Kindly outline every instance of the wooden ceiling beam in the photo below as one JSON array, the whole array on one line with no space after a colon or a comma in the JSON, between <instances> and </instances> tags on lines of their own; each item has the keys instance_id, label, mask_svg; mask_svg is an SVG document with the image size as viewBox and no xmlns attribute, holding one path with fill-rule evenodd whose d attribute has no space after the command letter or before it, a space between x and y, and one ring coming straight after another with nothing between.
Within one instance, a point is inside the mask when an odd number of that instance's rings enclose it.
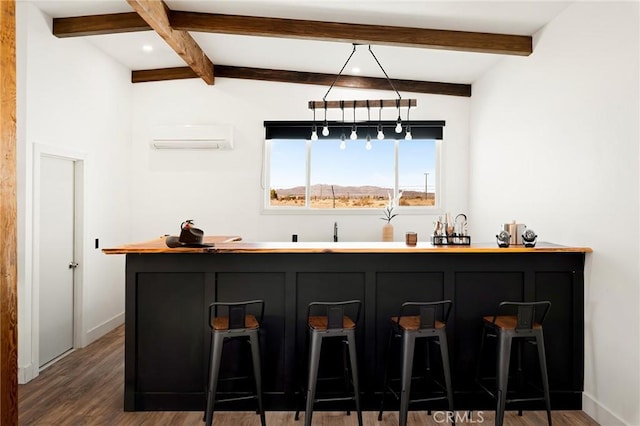
<instances>
[{"instance_id":1,"label":"wooden ceiling beam","mask_svg":"<svg viewBox=\"0 0 640 426\"><path fill-rule=\"evenodd\" d=\"M193 71L209 85L214 85L214 68L213 64L188 32L181 30L177 30L172 28L169 22L169 10L163 1L153 0L126 0L152 29L156 31L165 41L186 63Z\"/></svg>"},{"instance_id":2,"label":"wooden ceiling beam","mask_svg":"<svg viewBox=\"0 0 640 426\"><path fill-rule=\"evenodd\" d=\"M151 26L136 12L125 13L82 16L78 17L56 18L53 19L53 34L60 38L109 34L143 31L152 30Z\"/></svg>"},{"instance_id":3,"label":"wooden ceiling beam","mask_svg":"<svg viewBox=\"0 0 640 426\"><path fill-rule=\"evenodd\" d=\"M366 44L400 46L526 56L530 55L533 49L531 36L486 33L478 32L441 30L420 28L356 24L301 20L202 13L179 11L169 11L170 26L175 30L288 38L307 39ZM54 19L54 34L59 37L67 37L141 31L152 29L133 13L102 15Z\"/></svg>"},{"instance_id":4,"label":"wooden ceiling beam","mask_svg":"<svg viewBox=\"0 0 640 426\"><path fill-rule=\"evenodd\" d=\"M178 30L256 36L307 39L365 44L398 46L437 49L513 55L527 56L532 53L532 37L528 36L460 31L456 31L377 25L370 25L260 17L175 11L171 11L170 16L171 26Z\"/></svg>"},{"instance_id":5,"label":"wooden ceiling beam","mask_svg":"<svg viewBox=\"0 0 640 426\"><path fill-rule=\"evenodd\" d=\"M216 65L215 69L217 77L244 79L329 86L333 83L336 75L328 74L281 70L241 67L222 65ZM471 85L463 84L408 80L391 79L394 85L399 91L454 96L471 97ZM196 74L188 67L132 71L132 82L136 83L180 79L197 78ZM392 90L388 81L384 78L363 77L343 75L336 81L335 86L377 90Z\"/></svg>"}]
</instances>

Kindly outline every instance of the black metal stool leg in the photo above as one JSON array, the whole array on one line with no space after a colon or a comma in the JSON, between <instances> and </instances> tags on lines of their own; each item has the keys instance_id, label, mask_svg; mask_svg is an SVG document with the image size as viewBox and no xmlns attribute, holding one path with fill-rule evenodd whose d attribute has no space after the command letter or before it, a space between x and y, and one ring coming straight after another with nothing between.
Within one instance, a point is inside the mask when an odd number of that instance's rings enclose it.
<instances>
[{"instance_id":1,"label":"black metal stool leg","mask_svg":"<svg viewBox=\"0 0 640 426\"><path fill-rule=\"evenodd\" d=\"M304 370L304 376L308 376L309 366L309 362L311 354L311 347L309 343L310 339L310 331L305 332L305 344L304 346L307 350L307 360L306 369L299 364L298 369L300 375ZM294 418L295 422L299 420L300 405L304 406L306 402L306 397L305 399L307 388L303 384L299 384L301 388L301 394L299 399L299 403L296 403L296 412Z\"/></svg>"},{"instance_id":2,"label":"black metal stool leg","mask_svg":"<svg viewBox=\"0 0 640 426\"><path fill-rule=\"evenodd\" d=\"M430 347L431 339L429 338L425 338L424 341L425 362L426 372L426 377L431 377L431 368L430 351ZM432 415L431 407L429 406L427 410L427 415L430 416Z\"/></svg>"},{"instance_id":3,"label":"black metal stool leg","mask_svg":"<svg viewBox=\"0 0 640 426\"><path fill-rule=\"evenodd\" d=\"M414 351L415 343L415 333L411 333L404 331L402 337L402 367L401 390L401 399L399 417L399 426L406 426L407 422L409 399L410 393Z\"/></svg>"},{"instance_id":4,"label":"black metal stool leg","mask_svg":"<svg viewBox=\"0 0 640 426\"><path fill-rule=\"evenodd\" d=\"M448 346L446 333L443 330L438 332L438 339L439 339L444 376L448 403L450 411L454 412L453 395L451 379L450 366L448 350Z\"/></svg>"},{"instance_id":5,"label":"black metal stool leg","mask_svg":"<svg viewBox=\"0 0 640 426\"><path fill-rule=\"evenodd\" d=\"M349 347L347 339L343 339L341 343L342 343L342 348L343 376L345 391L345 395L347 395L350 389L350 385L348 361L348 355ZM350 407L347 407L346 415L351 415L351 411Z\"/></svg>"},{"instance_id":6,"label":"black metal stool leg","mask_svg":"<svg viewBox=\"0 0 640 426\"><path fill-rule=\"evenodd\" d=\"M383 377L383 387L380 408L378 416L378 421L382 420L384 406L384 402L387 391L388 383L388 372L390 361L391 346L394 336L393 330L390 330L388 342L385 354L385 365Z\"/></svg>"},{"instance_id":7,"label":"black metal stool leg","mask_svg":"<svg viewBox=\"0 0 640 426\"><path fill-rule=\"evenodd\" d=\"M315 397L318 371L322 342L322 335L312 330L311 335L311 344L309 365L308 384L305 415L305 426L311 426L312 416Z\"/></svg>"},{"instance_id":8,"label":"black metal stool leg","mask_svg":"<svg viewBox=\"0 0 640 426\"><path fill-rule=\"evenodd\" d=\"M253 365L254 377L255 381L258 405L258 409L260 416L262 426L266 424L264 408L263 409L262 389L260 357L259 342L257 329L249 333Z\"/></svg>"},{"instance_id":9,"label":"black metal stool leg","mask_svg":"<svg viewBox=\"0 0 640 426\"><path fill-rule=\"evenodd\" d=\"M213 333L212 340L213 338L212 347L210 369L210 376L207 396L207 400L205 416L205 421L207 426L211 426L213 419L215 394L217 385L224 337L221 333Z\"/></svg>"},{"instance_id":10,"label":"black metal stool leg","mask_svg":"<svg viewBox=\"0 0 640 426\"><path fill-rule=\"evenodd\" d=\"M359 426L363 426L362 413L360 403L359 381L358 377L357 356L356 352L355 331L352 329L346 331L347 340L349 348L349 355L351 367L352 379L354 391L354 396L357 413L358 421Z\"/></svg>"},{"instance_id":11,"label":"black metal stool leg","mask_svg":"<svg viewBox=\"0 0 640 426\"><path fill-rule=\"evenodd\" d=\"M517 376L519 390L524 388L524 376L522 366L523 350L523 346L527 339L517 339ZM523 412L522 408L518 408L518 416L523 416Z\"/></svg>"},{"instance_id":12,"label":"black metal stool leg","mask_svg":"<svg viewBox=\"0 0 640 426\"><path fill-rule=\"evenodd\" d=\"M487 333L487 331L485 327L483 327L482 332L480 346L478 354L478 358L476 366L476 381L477 383L481 383L481 372L482 360L484 349L485 341Z\"/></svg>"},{"instance_id":13,"label":"black metal stool leg","mask_svg":"<svg viewBox=\"0 0 640 426\"><path fill-rule=\"evenodd\" d=\"M547 413L548 422L549 426L553 425L552 424L551 414L550 399L550 394L548 380L546 361L546 357L545 353L544 344L543 334L542 330L537 330L536 335L536 345L538 349L539 361L545 401Z\"/></svg>"},{"instance_id":14,"label":"black metal stool leg","mask_svg":"<svg viewBox=\"0 0 640 426\"><path fill-rule=\"evenodd\" d=\"M502 426L504 419L504 415L506 402L508 377L510 359L511 341L511 337L506 333L500 332L498 338L497 370L496 376L497 380L497 405L495 423L496 426Z\"/></svg>"}]
</instances>

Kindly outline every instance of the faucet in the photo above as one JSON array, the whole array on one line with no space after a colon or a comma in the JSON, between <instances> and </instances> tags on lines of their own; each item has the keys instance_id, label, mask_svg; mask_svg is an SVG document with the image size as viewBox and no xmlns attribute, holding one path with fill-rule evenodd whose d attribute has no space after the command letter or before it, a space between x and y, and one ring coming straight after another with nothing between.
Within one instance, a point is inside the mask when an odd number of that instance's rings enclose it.
<instances>
[{"instance_id":1,"label":"faucet","mask_svg":"<svg viewBox=\"0 0 640 426\"><path fill-rule=\"evenodd\" d=\"M338 242L338 227L337 222L334 222L334 231L333 240L334 242Z\"/></svg>"}]
</instances>

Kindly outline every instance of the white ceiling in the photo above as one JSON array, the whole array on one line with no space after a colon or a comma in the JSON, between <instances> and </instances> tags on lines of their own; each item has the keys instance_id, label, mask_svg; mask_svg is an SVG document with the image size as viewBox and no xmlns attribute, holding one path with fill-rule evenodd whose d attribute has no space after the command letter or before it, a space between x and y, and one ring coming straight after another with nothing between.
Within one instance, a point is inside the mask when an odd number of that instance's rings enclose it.
<instances>
[{"instance_id":1,"label":"white ceiling","mask_svg":"<svg viewBox=\"0 0 640 426\"><path fill-rule=\"evenodd\" d=\"M495 1L305 0L165 0L168 7L174 10L340 22L526 35L532 35L553 19L571 3L567 1ZM214 64L337 74L351 52L352 46L346 43L202 33L191 32L192 36ZM458 83L472 83L504 56L500 55L387 46L371 46L374 52L391 78ZM84 37L91 43L131 70L186 66L179 56L153 31ZM65 17L134 11L125 0L38 0L31 2L52 17ZM361 69L360 75L379 77L384 76L365 47L361 45L343 73L352 74L351 68L356 66ZM143 52L142 45L151 45L154 49L149 53Z\"/></svg>"}]
</instances>

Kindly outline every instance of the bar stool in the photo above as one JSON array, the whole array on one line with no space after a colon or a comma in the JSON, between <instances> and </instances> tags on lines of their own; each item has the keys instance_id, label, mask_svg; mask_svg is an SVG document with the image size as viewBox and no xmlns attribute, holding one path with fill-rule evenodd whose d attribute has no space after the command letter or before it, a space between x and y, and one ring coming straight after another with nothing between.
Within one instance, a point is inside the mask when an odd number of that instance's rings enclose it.
<instances>
[{"instance_id":1,"label":"bar stool","mask_svg":"<svg viewBox=\"0 0 640 426\"><path fill-rule=\"evenodd\" d=\"M453 397L446 331L446 326L452 306L452 300L445 300L433 302L406 302L401 305L398 316L391 317L391 327L388 341L383 390L378 418L381 422L384 406L385 395L390 392L400 401L399 418L399 426L405 426L407 422L409 403L442 400L447 400L450 411L454 412ZM412 378L415 343L417 339L425 339L428 377L442 390L442 394L436 394L427 398L410 400L410 393ZM400 395L390 386L388 373L392 343L397 339L401 339L402 344L401 349L402 356L401 361ZM442 362L444 381L444 386L430 375L429 346L430 341L439 344Z\"/></svg>"},{"instance_id":2,"label":"bar stool","mask_svg":"<svg viewBox=\"0 0 640 426\"><path fill-rule=\"evenodd\" d=\"M264 303L261 299L241 302L227 303L217 302L209 306L209 321L212 335L210 355L210 370L207 393L207 400L205 414L205 421L207 426L212 425L214 410L214 403L219 402L244 400L249 399L257 399L258 409L262 426L265 426L265 414L262 402L260 356L258 333L264 314ZM251 395L215 400L217 383L223 379L219 379L219 373L224 343L229 339L238 339L250 343L256 392ZM253 314L246 311L259 312L258 318ZM227 380L233 380L239 378L231 378Z\"/></svg>"},{"instance_id":3,"label":"bar stool","mask_svg":"<svg viewBox=\"0 0 640 426\"><path fill-rule=\"evenodd\" d=\"M503 424L506 403L545 400L548 424L552 425L550 403L550 399L542 325L552 304L548 301L540 301L538 302L500 302L497 312L493 315L483 317L483 331L477 368L476 379L480 386L497 401L495 424L499 426ZM521 364L523 343L533 343L537 348L543 392L543 397L527 397L507 399L507 389L511 351L511 344L515 338L518 343L518 375L521 382L523 381ZM496 387L495 392L484 385L482 381L488 379L480 377L481 363L486 337L496 338L496 375L495 379ZM518 414L522 415L521 408Z\"/></svg>"},{"instance_id":4,"label":"bar stool","mask_svg":"<svg viewBox=\"0 0 640 426\"><path fill-rule=\"evenodd\" d=\"M308 305L307 312L308 337L312 340L309 349L308 377L306 395L305 426L311 426L314 403L332 401L355 401L359 425L362 426L362 414L360 406L359 387L356 350L355 331L360 316L361 300L350 300L341 302L313 302ZM316 398L316 390L322 345L324 338L339 338L348 348L349 362L351 373L351 384L353 388L353 396L326 398ZM345 313L355 312L355 320ZM295 420L299 420L299 410L296 410ZM346 359L344 359L345 364L343 370L346 376ZM344 378L348 382L348 378Z\"/></svg>"}]
</instances>

